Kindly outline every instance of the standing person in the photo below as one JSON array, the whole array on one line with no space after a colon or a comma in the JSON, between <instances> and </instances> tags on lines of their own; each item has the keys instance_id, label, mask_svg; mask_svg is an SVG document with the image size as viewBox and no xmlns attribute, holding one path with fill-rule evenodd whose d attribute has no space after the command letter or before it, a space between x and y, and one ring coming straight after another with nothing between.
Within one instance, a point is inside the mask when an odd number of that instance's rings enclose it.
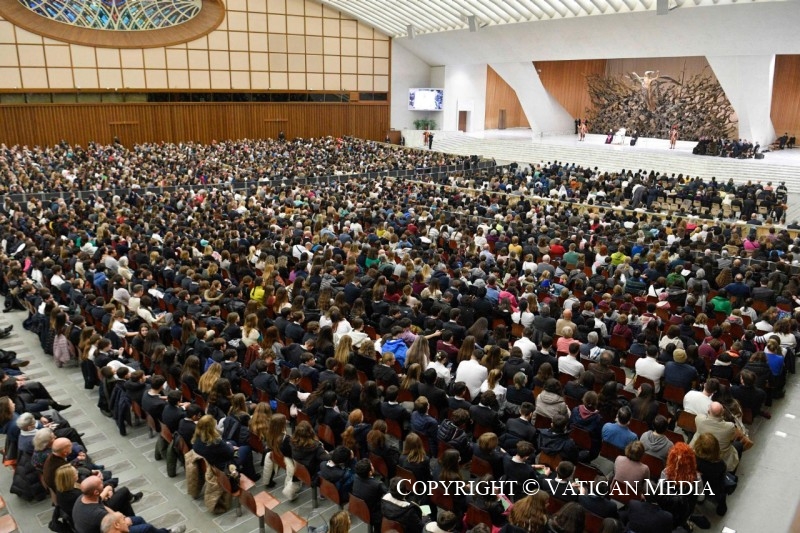
<instances>
[{"instance_id":1,"label":"standing person","mask_svg":"<svg viewBox=\"0 0 800 533\"><path fill-rule=\"evenodd\" d=\"M434 139L434 135L433 132L428 132L428 146L429 150L432 150L432 144Z\"/></svg>"},{"instance_id":2,"label":"standing person","mask_svg":"<svg viewBox=\"0 0 800 533\"><path fill-rule=\"evenodd\" d=\"M677 140L678 138L678 126L674 125L671 130L670 133L670 149L675 149Z\"/></svg>"}]
</instances>

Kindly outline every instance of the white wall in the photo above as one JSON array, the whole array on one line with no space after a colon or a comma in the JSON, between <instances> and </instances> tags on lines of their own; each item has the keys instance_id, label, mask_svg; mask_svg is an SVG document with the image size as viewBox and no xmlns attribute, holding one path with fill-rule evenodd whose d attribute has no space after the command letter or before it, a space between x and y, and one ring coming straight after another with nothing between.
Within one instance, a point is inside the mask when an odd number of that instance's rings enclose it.
<instances>
[{"instance_id":1,"label":"white wall","mask_svg":"<svg viewBox=\"0 0 800 533\"><path fill-rule=\"evenodd\" d=\"M417 35L415 39L396 39L395 43L401 43L432 65L445 65L469 61L474 64L503 63L542 60L602 59L613 58L800 54L800 40L797 36L797 29L800 25L800 7L797 1L782 2L757 2L718 6L678 8L663 17L651 12L590 16L485 27L474 33L464 30Z\"/></svg>"},{"instance_id":2,"label":"white wall","mask_svg":"<svg viewBox=\"0 0 800 533\"><path fill-rule=\"evenodd\" d=\"M485 109L487 74L487 64L478 64L476 65L446 65L445 70L445 80L444 111L440 128L447 131L454 131L458 129L458 119L459 111L463 110L468 111L467 132L484 130L485 122Z\"/></svg>"},{"instance_id":3,"label":"white wall","mask_svg":"<svg viewBox=\"0 0 800 533\"><path fill-rule=\"evenodd\" d=\"M574 127L573 118L554 97L547 92L532 62L528 61L520 63L492 63L490 67L514 89L534 134L563 134L572 132Z\"/></svg>"},{"instance_id":4,"label":"white wall","mask_svg":"<svg viewBox=\"0 0 800 533\"><path fill-rule=\"evenodd\" d=\"M775 139L775 131L770 117L775 59L774 55L757 56L720 57L708 56L708 60L738 116L739 138L757 141L766 146Z\"/></svg>"},{"instance_id":5,"label":"white wall","mask_svg":"<svg viewBox=\"0 0 800 533\"><path fill-rule=\"evenodd\" d=\"M425 112L413 111L408 110L408 92L410 88L443 87L432 83L430 65L403 46L393 41L391 59L391 96L390 127L397 130L412 129L414 120L422 118L437 118L441 113L429 114Z\"/></svg>"}]
</instances>

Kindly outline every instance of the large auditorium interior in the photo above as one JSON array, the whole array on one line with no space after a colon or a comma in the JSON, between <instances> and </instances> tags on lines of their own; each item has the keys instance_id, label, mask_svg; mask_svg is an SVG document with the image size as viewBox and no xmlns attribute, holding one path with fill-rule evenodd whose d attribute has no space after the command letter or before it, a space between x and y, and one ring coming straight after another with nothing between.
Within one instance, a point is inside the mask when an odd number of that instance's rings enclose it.
<instances>
[{"instance_id":1,"label":"large auditorium interior","mask_svg":"<svg viewBox=\"0 0 800 533\"><path fill-rule=\"evenodd\" d=\"M0 371L0 533L690 533L800 533L800 453L800 380L795 378L800 336L800 63L798 0L4 0L0 2Z\"/></svg>"}]
</instances>

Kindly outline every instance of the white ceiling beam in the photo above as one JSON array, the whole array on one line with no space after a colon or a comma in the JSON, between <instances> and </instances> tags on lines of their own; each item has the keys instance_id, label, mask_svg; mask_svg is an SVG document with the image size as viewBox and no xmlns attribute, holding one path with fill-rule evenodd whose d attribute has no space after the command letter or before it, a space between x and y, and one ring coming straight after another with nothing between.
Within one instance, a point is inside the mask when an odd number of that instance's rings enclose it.
<instances>
[{"instance_id":1,"label":"white ceiling beam","mask_svg":"<svg viewBox=\"0 0 800 533\"><path fill-rule=\"evenodd\" d=\"M595 7L592 3L587 0L575 0L580 7L583 12L588 15L591 15L595 9Z\"/></svg>"},{"instance_id":2,"label":"white ceiling beam","mask_svg":"<svg viewBox=\"0 0 800 533\"><path fill-rule=\"evenodd\" d=\"M543 0L551 7L562 17L566 17L567 10L562 3L558 0Z\"/></svg>"},{"instance_id":3,"label":"white ceiling beam","mask_svg":"<svg viewBox=\"0 0 800 533\"><path fill-rule=\"evenodd\" d=\"M622 3L618 0L607 0L608 4L613 8L616 13L619 13L622 7Z\"/></svg>"},{"instance_id":4,"label":"white ceiling beam","mask_svg":"<svg viewBox=\"0 0 800 533\"><path fill-rule=\"evenodd\" d=\"M517 0L520 4L524 6L536 16L538 20L539 20L549 15L543 9L531 0Z\"/></svg>"},{"instance_id":5,"label":"white ceiling beam","mask_svg":"<svg viewBox=\"0 0 800 533\"><path fill-rule=\"evenodd\" d=\"M500 22L496 15L485 9L485 7L479 4L462 0L450 0L452 4L458 6L464 13L465 17L472 15L478 16L478 18L482 18L484 22L491 22L497 24Z\"/></svg>"},{"instance_id":6,"label":"white ceiling beam","mask_svg":"<svg viewBox=\"0 0 800 533\"><path fill-rule=\"evenodd\" d=\"M442 14L434 9L431 9L436 6L433 4L423 4L418 5L414 10L407 10L403 11L403 15L413 20L428 20L433 21L437 24L427 25L433 28L431 31L436 31L436 28L443 29L447 29L453 26L452 22L449 22L442 18Z\"/></svg>"},{"instance_id":7,"label":"white ceiling beam","mask_svg":"<svg viewBox=\"0 0 800 533\"><path fill-rule=\"evenodd\" d=\"M604 0L591 0L591 2L594 6L596 8L600 11L601 14L604 14L608 8L609 3Z\"/></svg>"},{"instance_id":8,"label":"white ceiling beam","mask_svg":"<svg viewBox=\"0 0 800 533\"><path fill-rule=\"evenodd\" d=\"M507 2L503 1L496 4L488 4L497 12L502 14L501 16L505 18L505 23L517 23L523 20L520 12L509 5Z\"/></svg>"},{"instance_id":9,"label":"white ceiling beam","mask_svg":"<svg viewBox=\"0 0 800 533\"><path fill-rule=\"evenodd\" d=\"M561 0L562 4L575 16L579 16L581 13L581 7L575 2L571 0Z\"/></svg>"},{"instance_id":10,"label":"white ceiling beam","mask_svg":"<svg viewBox=\"0 0 800 533\"><path fill-rule=\"evenodd\" d=\"M636 4L637 0L623 0L624 3L627 7L629 11L634 11Z\"/></svg>"},{"instance_id":11,"label":"white ceiling beam","mask_svg":"<svg viewBox=\"0 0 800 533\"><path fill-rule=\"evenodd\" d=\"M389 17L385 14L378 14L369 9L365 9L365 3L359 3L354 6L349 4L326 1L327 4L363 22L380 30L388 35L397 36L406 36L406 26L397 21L395 17Z\"/></svg>"},{"instance_id":12,"label":"white ceiling beam","mask_svg":"<svg viewBox=\"0 0 800 533\"><path fill-rule=\"evenodd\" d=\"M547 14L547 16L551 19L555 18L558 13L553 7L544 0L532 0L543 12Z\"/></svg>"},{"instance_id":13,"label":"white ceiling beam","mask_svg":"<svg viewBox=\"0 0 800 533\"><path fill-rule=\"evenodd\" d=\"M514 9L518 11L523 19L527 21L533 20L533 18L539 18L530 5L524 5L518 0L507 0L510 5L514 7Z\"/></svg>"},{"instance_id":14,"label":"white ceiling beam","mask_svg":"<svg viewBox=\"0 0 800 533\"><path fill-rule=\"evenodd\" d=\"M653 0L640 0L641 3L645 9L646 10L651 10L653 7Z\"/></svg>"}]
</instances>

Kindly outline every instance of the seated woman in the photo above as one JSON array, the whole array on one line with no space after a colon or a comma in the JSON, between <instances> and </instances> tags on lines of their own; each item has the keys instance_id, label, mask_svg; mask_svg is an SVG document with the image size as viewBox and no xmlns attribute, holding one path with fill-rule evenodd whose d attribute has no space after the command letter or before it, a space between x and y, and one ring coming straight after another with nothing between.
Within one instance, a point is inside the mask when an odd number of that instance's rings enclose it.
<instances>
[{"instance_id":1,"label":"seated woman","mask_svg":"<svg viewBox=\"0 0 800 533\"><path fill-rule=\"evenodd\" d=\"M408 470L413 473L417 481L430 481L433 479L430 465L430 461L422 442L421 438L415 433L409 433L404 440L403 452L399 461L399 466Z\"/></svg>"},{"instance_id":2,"label":"seated woman","mask_svg":"<svg viewBox=\"0 0 800 533\"><path fill-rule=\"evenodd\" d=\"M658 412L658 403L655 398L655 394L653 386L648 383L643 383L638 390L637 397L632 399L630 403L633 418L640 420L646 423L652 429L653 422Z\"/></svg>"},{"instance_id":3,"label":"seated woman","mask_svg":"<svg viewBox=\"0 0 800 533\"><path fill-rule=\"evenodd\" d=\"M571 414L563 398L561 385L558 380L554 378L549 378L544 386L544 390L536 397L535 406L536 404L535 414L544 416L552 419L557 414L562 414L568 418Z\"/></svg>"},{"instance_id":4,"label":"seated woman","mask_svg":"<svg viewBox=\"0 0 800 533\"><path fill-rule=\"evenodd\" d=\"M435 481L444 482L450 482L452 481L464 483L464 479L460 472L460 466L461 458L459 452L454 449L447 449L439 458L438 463L434 477ZM467 502L465 496L456 494L452 496L453 507L452 511L458 516L462 516L466 513Z\"/></svg>"},{"instance_id":5,"label":"seated woman","mask_svg":"<svg viewBox=\"0 0 800 533\"><path fill-rule=\"evenodd\" d=\"M473 456L488 462L492 468L492 473L498 480L502 477L504 473L503 461L506 454L498 445L499 441L498 436L494 433L488 432L482 434L473 446Z\"/></svg>"},{"instance_id":6,"label":"seated woman","mask_svg":"<svg viewBox=\"0 0 800 533\"><path fill-rule=\"evenodd\" d=\"M311 476L312 480L316 480L321 462L329 459L329 455L324 448L316 433L310 423L304 420L298 423L291 438L291 450L294 461L305 467Z\"/></svg>"},{"instance_id":7,"label":"seated woman","mask_svg":"<svg viewBox=\"0 0 800 533\"><path fill-rule=\"evenodd\" d=\"M216 419L211 415L205 415L198 421L192 443L192 449L212 466L229 474L229 465L234 464L236 469L254 481L258 480L261 476L255 472L251 453L247 450L242 454L239 446L234 446L224 440L217 429Z\"/></svg>"},{"instance_id":8,"label":"seated woman","mask_svg":"<svg viewBox=\"0 0 800 533\"><path fill-rule=\"evenodd\" d=\"M713 434L709 433L704 433L699 435L692 446L696 457L696 462L697 470L701 477L704 485L708 484L712 492L717 503L716 512L718 516L724 516L727 511L726 496L727 498L726 473L727 469L725 464L720 457L720 449L719 442Z\"/></svg>"},{"instance_id":9,"label":"seated woman","mask_svg":"<svg viewBox=\"0 0 800 533\"><path fill-rule=\"evenodd\" d=\"M385 421L376 419L367 435L367 444L369 453L377 456L383 459L387 466L388 476L390 478L394 477L400 456L399 450L387 444L386 433L388 429Z\"/></svg>"},{"instance_id":10,"label":"seated woman","mask_svg":"<svg viewBox=\"0 0 800 533\"><path fill-rule=\"evenodd\" d=\"M81 495L78 470L73 466L68 464L57 468L55 475L55 489L57 504L62 511L71 517L75 502ZM104 506L122 513L126 516L134 516L135 513L131 505L142 498L141 492L133 496L127 487L121 487L115 488L108 484L103 489L100 495L100 499Z\"/></svg>"},{"instance_id":11,"label":"seated woman","mask_svg":"<svg viewBox=\"0 0 800 533\"><path fill-rule=\"evenodd\" d=\"M645 492L645 481L650 478L650 472L649 467L641 462L644 452L644 446L640 441L636 440L629 443L625 448L625 455L618 456L614 462L613 477L613 482L623 484L628 483L637 488L637 493L641 495Z\"/></svg>"}]
</instances>

